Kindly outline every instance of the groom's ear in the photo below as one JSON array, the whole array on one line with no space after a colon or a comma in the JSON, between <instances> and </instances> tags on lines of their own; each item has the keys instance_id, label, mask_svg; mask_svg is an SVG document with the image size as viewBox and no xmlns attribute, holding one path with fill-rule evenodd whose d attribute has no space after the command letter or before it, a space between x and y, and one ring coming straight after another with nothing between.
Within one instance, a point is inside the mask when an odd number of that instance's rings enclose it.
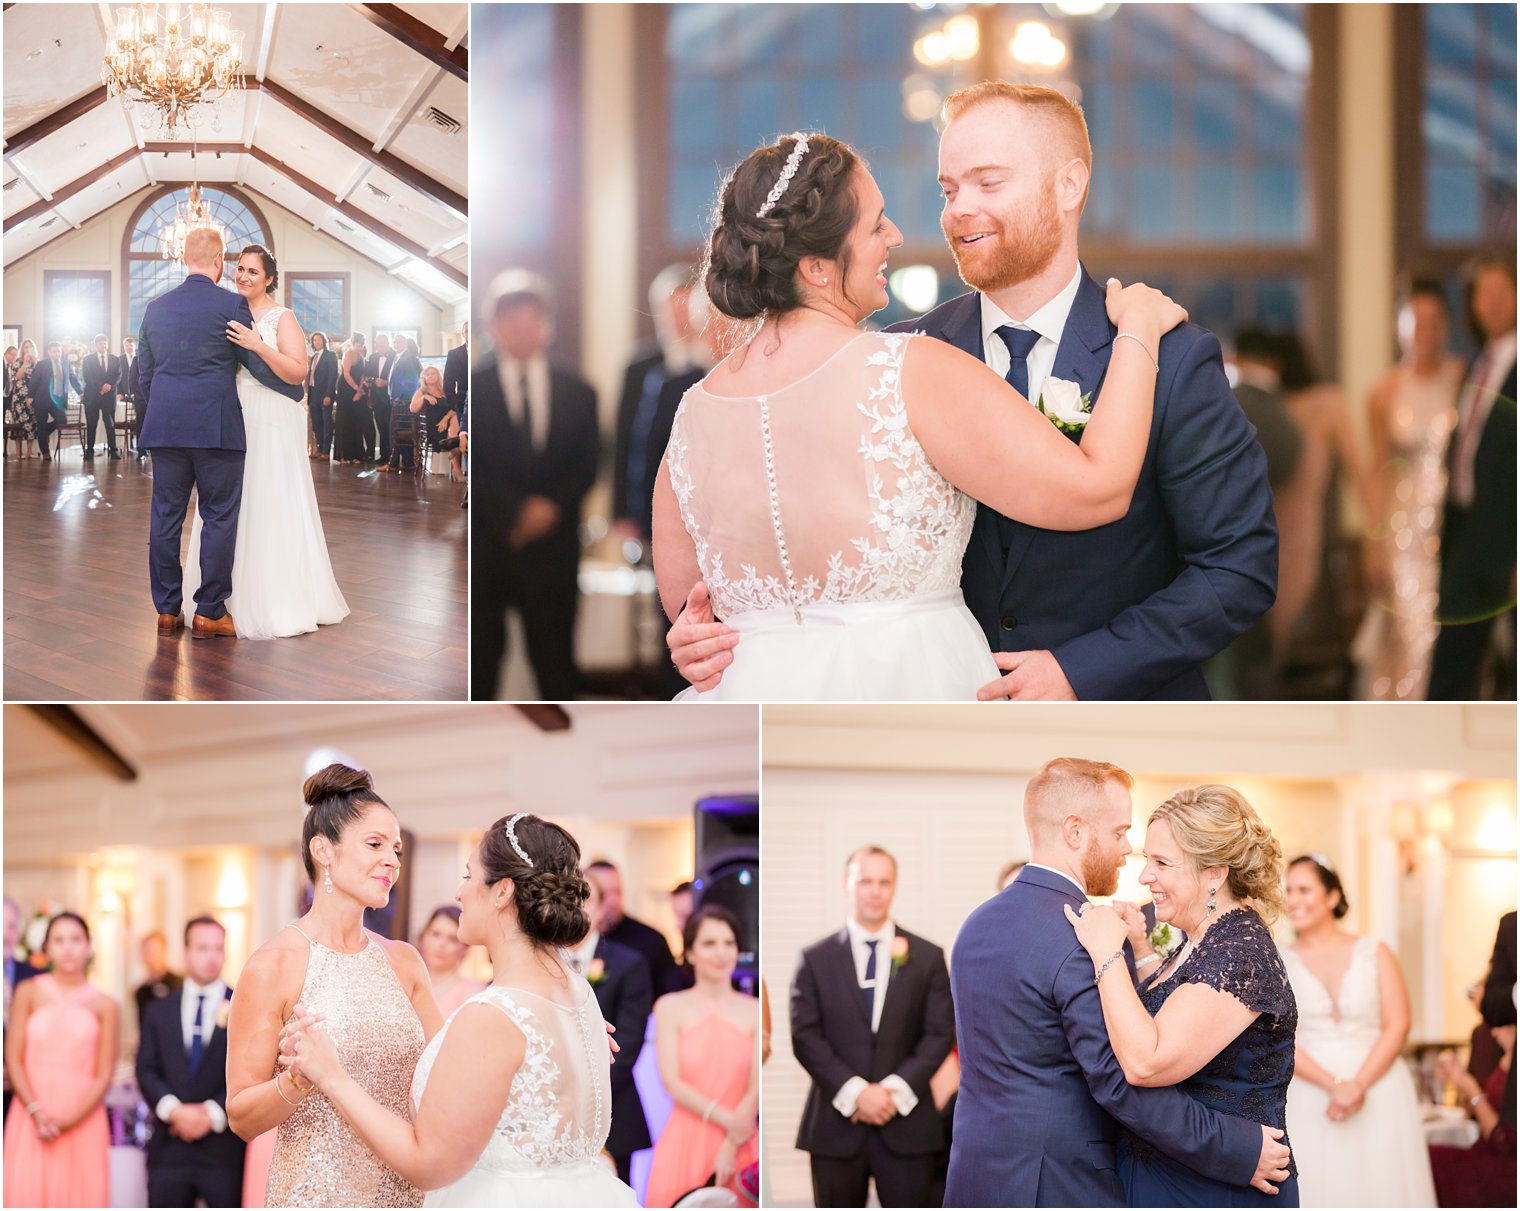
<instances>
[{"instance_id":1,"label":"groom's ear","mask_svg":"<svg viewBox=\"0 0 1520 1211\"><path fill-rule=\"evenodd\" d=\"M1056 181L1056 195L1058 207L1062 213L1074 212L1079 215L1085 203L1090 183L1090 168L1080 157L1072 157L1057 170Z\"/></svg>"}]
</instances>

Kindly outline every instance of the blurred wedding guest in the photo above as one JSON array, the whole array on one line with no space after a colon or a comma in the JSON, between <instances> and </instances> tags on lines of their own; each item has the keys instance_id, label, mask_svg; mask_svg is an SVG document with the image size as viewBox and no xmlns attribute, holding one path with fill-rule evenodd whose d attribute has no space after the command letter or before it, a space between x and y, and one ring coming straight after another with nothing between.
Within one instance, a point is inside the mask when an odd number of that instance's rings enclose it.
<instances>
[{"instance_id":1,"label":"blurred wedding guest","mask_svg":"<svg viewBox=\"0 0 1520 1211\"><path fill-rule=\"evenodd\" d=\"M484 986L465 977L460 969L470 947L458 939L459 906L443 905L434 909L418 939L418 950L428 971L435 1000L442 1018L446 1019L472 996L481 991Z\"/></svg>"},{"instance_id":2,"label":"blurred wedding guest","mask_svg":"<svg viewBox=\"0 0 1520 1211\"><path fill-rule=\"evenodd\" d=\"M366 428L371 422L364 389L365 354L362 334L354 333L345 345L335 388L333 460L352 465L359 465L362 459L368 457L371 449Z\"/></svg>"},{"instance_id":3,"label":"blurred wedding guest","mask_svg":"<svg viewBox=\"0 0 1520 1211\"><path fill-rule=\"evenodd\" d=\"M21 934L21 913L18 905L8 894L4 899L4 1027L8 1034L11 1009L16 988L19 983L38 974L38 969L16 958L15 953ZM8 1115L12 1097L8 1068L4 1074L4 1113Z\"/></svg>"},{"instance_id":4,"label":"blurred wedding guest","mask_svg":"<svg viewBox=\"0 0 1520 1211\"><path fill-rule=\"evenodd\" d=\"M85 972L90 958L90 935L85 919L69 911L51 917L41 946L51 970L19 985L11 1009L11 1028L6 1038L6 1062L18 1111L6 1120L4 1138L4 1204L9 1207L104 1207L110 1205L108 1157L109 1133L103 1101L113 1078L119 1044L120 1011L115 1001L88 982Z\"/></svg>"},{"instance_id":5,"label":"blurred wedding guest","mask_svg":"<svg viewBox=\"0 0 1520 1211\"><path fill-rule=\"evenodd\" d=\"M122 351L120 359L121 371L117 386L119 399L131 405L128 415L126 443L130 451L136 447L136 439L140 430L143 401L139 401L140 375L136 352L136 340L127 336L122 342Z\"/></svg>"},{"instance_id":6,"label":"blurred wedding guest","mask_svg":"<svg viewBox=\"0 0 1520 1211\"><path fill-rule=\"evenodd\" d=\"M1258 329L1246 329L1236 335L1234 364L1238 374L1233 394L1255 429L1258 442L1266 456L1269 483L1274 492L1292 477L1298 466L1303 450L1303 437L1286 409L1278 349L1271 333Z\"/></svg>"},{"instance_id":7,"label":"blurred wedding guest","mask_svg":"<svg viewBox=\"0 0 1520 1211\"><path fill-rule=\"evenodd\" d=\"M45 358L39 359L32 372L29 383L37 425L37 433L43 461L51 461L51 439L54 432L63 426L67 415L66 411L70 391L81 393L82 387L73 367L64 357L61 342L48 342Z\"/></svg>"},{"instance_id":8,"label":"blurred wedding guest","mask_svg":"<svg viewBox=\"0 0 1520 1211\"><path fill-rule=\"evenodd\" d=\"M422 371L417 342L413 339L397 337L397 357L389 377L389 386L391 401L390 431L391 437L391 450L386 464L389 470L398 472L414 467L415 447L402 448L393 440L399 422L404 423L420 387ZM442 394L442 382L439 374L437 388L440 402Z\"/></svg>"},{"instance_id":9,"label":"blurred wedding guest","mask_svg":"<svg viewBox=\"0 0 1520 1211\"><path fill-rule=\"evenodd\" d=\"M443 373L445 415L451 411L455 419L449 428L429 434L430 443L435 446L458 433L454 426L467 427L468 384L469 376L469 322L463 325L463 341L448 352ZM456 476L463 473L463 456L457 447L450 452Z\"/></svg>"},{"instance_id":10,"label":"blurred wedding guest","mask_svg":"<svg viewBox=\"0 0 1520 1211\"><path fill-rule=\"evenodd\" d=\"M669 896L671 909L674 916L677 930L684 932L686 924L694 909L695 886L691 880L681 880L671 891Z\"/></svg>"},{"instance_id":11,"label":"blurred wedding guest","mask_svg":"<svg viewBox=\"0 0 1520 1211\"><path fill-rule=\"evenodd\" d=\"M418 449L433 449L449 435L450 419L454 415L447 401L443 374L435 365L423 368L417 387L408 406L420 431L425 431L424 438L419 438Z\"/></svg>"},{"instance_id":12,"label":"blurred wedding guest","mask_svg":"<svg viewBox=\"0 0 1520 1211\"><path fill-rule=\"evenodd\" d=\"M1024 860L1014 860L1004 865L999 871L996 882L997 891L1002 892L1015 879L1019 871L1028 863Z\"/></svg>"},{"instance_id":13,"label":"blurred wedding guest","mask_svg":"<svg viewBox=\"0 0 1520 1211\"><path fill-rule=\"evenodd\" d=\"M310 338L312 349L306 386L307 402L315 444L314 457L321 461L329 461L333 436L334 408L339 372L338 356L328 347L328 339L324 332L314 331Z\"/></svg>"},{"instance_id":14,"label":"blurred wedding guest","mask_svg":"<svg viewBox=\"0 0 1520 1211\"><path fill-rule=\"evenodd\" d=\"M391 452L390 433L391 406L390 389L390 376L400 353L399 348L393 350L390 337L384 333L377 333L374 340L374 351L365 364L365 378L369 380L366 399L369 416L363 421L362 434L366 460L372 459L378 464L388 464Z\"/></svg>"},{"instance_id":15,"label":"blurred wedding guest","mask_svg":"<svg viewBox=\"0 0 1520 1211\"><path fill-rule=\"evenodd\" d=\"M228 1128L226 1113L226 1027L232 990L221 977L225 959L225 929L213 917L192 918L185 928L185 976L180 990L148 1005L136 1062L137 1085L156 1119L163 1125L150 1136L147 1151L149 1207L195 1207L199 1198L208 1207L241 1207L245 1143Z\"/></svg>"},{"instance_id":16,"label":"blurred wedding guest","mask_svg":"<svg viewBox=\"0 0 1520 1211\"><path fill-rule=\"evenodd\" d=\"M1500 631L1509 668L1490 689L1493 697L1514 697L1516 498L1516 282L1513 256L1480 258L1469 273L1465 291L1469 322L1481 348L1468 370L1458 397L1458 416L1447 454L1448 481L1441 541L1438 621L1441 627L1433 654L1428 697L1433 700L1476 699L1484 689L1483 669L1491 638Z\"/></svg>"},{"instance_id":17,"label":"blurred wedding guest","mask_svg":"<svg viewBox=\"0 0 1520 1211\"><path fill-rule=\"evenodd\" d=\"M655 1001L649 965L641 954L602 935L598 925L602 908L602 896L596 878L586 877L589 893L584 907L593 927L579 945L567 951L571 967L590 982L604 1019L615 1027L620 1049L611 1074L611 1126L604 1150L614 1159L620 1180L630 1182L632 1153L651 1147L651 1136L632 1070L644 1045L648 1020Z\"/></svg>"},{"instance_id":18,"label":"blurred wedding guest","mask_svg":"<svg viewBox=\"0 0 1520 1211\"><path fill-rule=\"evenodd\" d=\"M587 879L599 888L601 903L599 929L604 937L639 952L649 964L655 997L678 989L676 964L664 935L646 923L625 914L623 906L623 886L619 869L608 860L599 858L588 864L586 870Z\"/></svg>"},{"instance_id":19,"label":"blurred wedding guest","mask_svg":"<svg viewBox=\"0 0 1520 1211\"><path fill-rule=\"evenodd\" d=\"M1375 546L1368 568L1372 598L1356 650L1363 654L1363 697L1379 700L1421 700L1425 697L1431 655L1436 636L1441 508L1446 488L1445 453L1456 416L1456 403L1463 373L1460 359L1448 353L1449 315L1441 281L1417 276L1405 286L1396 322L1401 359L1378 380L1369 394L1368 413L1373 468L1371 538Z\"/></svg>"},{"instance_id":20,"label":"blurred wedding guest","mask_svg":"<svg viewBox=\"0 0 1520 1211\"><path fill-rule=\"evenodd\" d=\"M506 610L513 609L520 615L540 700L573 700L579 688L574 656L574 629L578 602L579 526L582 502L595 480L598 457L596 398L592 387L572 371L551 366L547 353L553 334L549 289L541 277L510 269L493 280L491 313L495 348L476 368L471 379L476 415L471 427L471 452L485 463L475 489L471 592L471 697L494 699L506 644Z\"/></svg>"},{"instance_id":21,"label":"blurred wedding guest","mask_svg":"<svg viewBox=\"0 0 1520 1211\"><path fill-rule=\"evenodd\" d=\"M1516 1025L1516 911L1510 911L1501 917L1480 1007L1484 1022L1493 1030L1503 1027ZM1516 1092L1513 1068L1506 1080L1499 1109L1501 1122L1514 1134L1516 1127Z\"/></svg>"},{"instance_id":22,"label":"blurred wedding guest","mask_svg":"<svg viewBox=\"0 0 1520 1211\"><path fill-rule=\"evenodd\" d=\"M121 359L110 352L110 341L106 334L98 334L94 342L94 353L83 356L83 385L82 396L85 427L84 460L93 461L96 427L102 420L110 459L118 459L122 456L116 442L115 420L118 385L121 375Z\"/></svg>"},{"instance_id":23,"label":"blurred wedding guest","mask_svg":"<svg viewBox=\"0 0 1520 1211\"><path fill-rule=\"evenodd\" d=\"M1496 1064L1485 1081L1479 1082L1454 1056L1444 1057L1437 1063L1436 1076L1442 1083L1454 1086L1458 1103L1477 1125L1480 1137L1469 1147L1433 1144L1430 1153L1438 1207L1514 1207L1516 1203L1516 1142L1514 1128L1502 1123L1498 1109L1512 1068L1516 1031L1515 1025L1495 1027L1494 1036L1500 1050Z\"/></svg>"},{"instance_id":24,"label":"blurred wedding guest","mask_svg":"<svg viewBox=\"0 0 1520 1211\"><path fill-rule=\"evenodd\" d=\"M36 364L35 354L30 348L18 353L14 363L9 359L13 350L7 350L5 407L7 420L18 426L15 435L18 457L31 458L38 434L36 413L31 392L31 376Z\"/></svg>"},{"instance_id":25,"label":"blurred wedding guest","mask_svg":"<svg viewBox=\"0 0 1520 1211\"><path fill-rule=\"evenodd\" d=\"M844 928L803 950L792 984L790 1014L793 1053L811 1078L795 1146L810 1154L814 1203L820 1207L863 1207L867 1204L868 1182L874 1178L881 1207L931 1206L937 1159L945 1146L942 1123L929 1084L954 1045L954 1016L945 957L940 947L900 928L890 916L898 872L894 857L873 844L856 850L846 862L845 882L850 914Z\"/></svg>"},{"instance_id":26,"label":"blurred wedding guest","mask_svg":"<svg viewBox=\"0 0 1520 1211\"><path fill-rule=\"evenodd\" d=\"M1414 1080L1399 1055L1409 1035L1410 1009L1403 974L1391 950L1374 938L1356 935L1337 924L1350 911L1341 879L1328 858L1317 854L1294 858L1286 874L1286 910L1297 940L1281 950L1299 1012L1294 1074L1289 1090L1287 1111L1298 1170L1300 1200L1304 1207L1374 1206L1432 1206L1435 1196Z\"/></svg>"},{"instance_id":27,"label":"blurred wedding guest","mask_svg":"<svg viewBox=\"0 0 1520 1211\"><path fill-rule=\"evenodd\" d=\"M645 1206L670 1208L691 1191L707 1185L740 1193L739 1174L758 1159L760 1014L757 1000L732 988L732 980L743 945L738 918L721 906L706 906L693 913L683 932L684 951L696 977L692 989L663 995L655 1004L655 1033L661 1079L675 1106L655 1146Z\"/></svg>"},{"instance_id":28,"label":"blurred wedding guest","mask_svg":"<svg viewBox=\"0 0 1520 1211\"><path fill-rule=\"evenodd\" d=\"M162 931L155 930L144 937L140 944L140 956L147 978L135 989L134 998L136 1003L139 1031L144 1021L147 1008L152 1001L165 998L181 987L181 977L169 969L166 937Z\"/></svg>"}]
</instances>

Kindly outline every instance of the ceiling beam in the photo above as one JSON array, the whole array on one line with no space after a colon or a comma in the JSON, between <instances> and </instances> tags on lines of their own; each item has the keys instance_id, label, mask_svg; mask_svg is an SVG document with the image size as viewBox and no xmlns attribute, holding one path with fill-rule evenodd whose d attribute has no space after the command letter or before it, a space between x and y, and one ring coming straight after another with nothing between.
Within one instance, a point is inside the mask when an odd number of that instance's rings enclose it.
<instances>
[{"instance_id":1,"label":"ceiling beam","mask_svg":"<svg viewBox=\"0 0 1520 1211\"><path fill-rule=\"evenodd\" d=\"M107 88L102 84L87 94L48 114L31 125L19 131L5 143L4 156L8 158L60 130L71 122L96 108L107 100Z\"/></svg>"},{"instance_id":2,"label":"ceiling beam","mask_svg":"<svg viewBox=\"0 0 1520 1211\"><path fill-rule=\"evenodd\" d=\"M292 111L355 152L366 157L407 185L453 211L461 218L467 218L468 203L465 197L444 186L390 152L374 150L373 142L338 120L320 110L276 81L267 80L262 83L264 91Z\"/></svg>"},{"instance_id":3,"label":"ceiling beam","mask_svg":"<svg viewBox=\"0 0 1520 1211\"><path fill-rule=\"evenodd\" d=\"M448 47L449 38L394 4L351 4L348 6L376 27L463 81L468 80L468 51L462 47Z\"/></svg>"},{"instance_id":4,"label":"ceiling beam","mask_svg":"<svg viewBox=\"0 0 1520 1211\"><path fill-rule=\"evenodd\" d=\"M338 200L337 196L256 145L248 152L267 167L283 176L321 202L334 208L345 217L432 267L459 286L468 288L468 276L447 262L430 256L427 248L366 213L352 203Z\"/></svg>"},{"instance_id":5,"label":"ceiling beam","mask_svg":"<svg viewBox=\"0 0 1520 1211\"><path fill-rule=\"evenodd\" d=\"M122 781L135 781L138 776L137 769L72 706L53 704L40 704L29 708L39 720L50 726L80 751L89 762Z\"/></svg>"},{"instance_id":6,"label":"ceiling beam","mask_svg":"<svg viewBox=\"0 0 1520 1211\"><path fill-rule=\"evenodd\" d=\"M265 5L265 10L261 19L260 44L255 73L256 79L262 82L266 76L272 51L279 14L279 5L272 0Z\"/></svg>"},{"instance_id":7,"label":"ceiling beam","mask_svg":"<svg viewBox=\"0 0 1520 1211\"><path fill-rule=\"evenodd\" d=\"M141 154L138 148L132 147L117 156L57 190L52 195L50 199L41 199L16 212L4 220L3 231L7 232L41 214L51 210L125 164L135 160Z\"/></svg>"}]
</instances>

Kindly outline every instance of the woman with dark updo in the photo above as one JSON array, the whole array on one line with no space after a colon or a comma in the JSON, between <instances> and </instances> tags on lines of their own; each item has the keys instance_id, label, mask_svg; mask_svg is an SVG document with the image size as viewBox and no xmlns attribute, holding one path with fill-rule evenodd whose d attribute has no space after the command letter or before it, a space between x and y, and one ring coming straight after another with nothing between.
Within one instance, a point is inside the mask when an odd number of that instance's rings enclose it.
<instances>
[{"instance_id":1,"label":"woman with dark updo","mask_svg":"<svg viewBox=\"0 0 1520 1211\"><path fill-rule=\"evenodd\" d=\"M686 394L677 414L654 497L653 548L661 599L670 618L703 605L702 581L713 613L741 638L728 668L689 691L703 698L901 700L970 699L1001 674L960 590L961 565L979 500L1014 519L1049 529L1081 530L1112 522L1127 513L1151 429L1159 340L1187 314L1155 289L1109 282L1107 312L1119 329L1097 408L1072 384L1046 379L1040 415L1013 386L971 355L933 338L859 331L857 325L887 305L888 254L904 242L866 165L851 147L826 135L797 133L750 153L724 184L705 259L704 282L711 304L727 317L754 322L753 335ZM1056 425L1084 433L1078 446Z\"/></svg>"},{"instance_id":2,"label":"woman with dark updo","mask_svg":"<svg viewBox=\"0 0 1520 1211\"><path fill-rule=\"evenodd\" d=\"M266 639L302 634L342 620L350 611L333 575L307 457L308 412L298 393L294 399L260 383L246 367L239 367L236 381L247 441L230 596L226 600L227 614L208 631L192 631L196 638L219 636ZM299 386L307 376L306 341L293 312L272 300L279 278L275 257L261 245L250 245L238 257L236 288L247 300L255 321L252 329L231 321L227 339L261 357L284 382ZM193 621L195 592L200 583L200 509L198 504L183 576L186 626Z\"/></svg>"},{"instance_id":3,"label":"woman with dark updo","mask_svg":"<svg viewBox=\"0 0 1520 1211\"><path fill-rule=\"evenodd\" d=\"M295 1024L284 1043L294 1078L311 1083L383 1162L428 1194L426 1206L515 1207L636 1207L632 1190L617 1179L603 1153L610 1126L611 1096L606 1026L591 986L572 970L564 951L582 940L592 926L584 906L590 890L580 872L580 847L564 829L530 814L518 813L493 823L469 859L458 893L460 942L486 946L493 967L494 981L455 1012L419 1059L410 1089L416 1114L399 1114L368 1090L328 1026L310 1015Z\"/></svg>"},{"instance_id":4,"label":"woman with dark updo","mask_svg":"<svg viewBox=\"0 0 1520 1211\"><path fill-rule=\"evenodd\" d=\"M253 953L238 980L229 1022L226 1109L230 1127L246 1141L278 1128L265 1205L271 1207L400 1207L421 1205L423 1191L375 1154L342 1117L334 1103L308 1080L277 1065L282 1039L311 1015L321 1015L329 1045L341 1056L353 1082L390 1113L410 1118L409 1089L417 1059L441 1023L426 970L416 950L405 942L388 940L363 928L364 910L385 908L401 871L401 833L395 814L374 789L369 773L334 763L308 779L303 790L308 808L302 830L302 858L314 888L311 910Z\"/></svg>"}]
</instances>

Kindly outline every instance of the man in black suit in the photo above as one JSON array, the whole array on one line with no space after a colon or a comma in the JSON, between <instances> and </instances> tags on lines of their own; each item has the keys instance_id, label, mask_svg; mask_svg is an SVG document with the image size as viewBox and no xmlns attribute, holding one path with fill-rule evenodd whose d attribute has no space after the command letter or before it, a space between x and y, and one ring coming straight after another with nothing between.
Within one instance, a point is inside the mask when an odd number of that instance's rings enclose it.
<instances>
[{"instance_id":1,"label":"man in black suit","mask_svg":"<svg viewBox=\"0 0 1520 1211\"><path fill-rule=\"evenodd\" d=\"M365 446L369 446L371 425L377 433L374 449L376 464L389 463L391 451L391 423L390 376L400 350L392 350L389 337L382 332L375 336L375 349L366 366L365 374L371 381L366 402L371 414L364 424Z\"/></svg>"},{"instance_id":2,"label":"man in black suit","mask_svg":"<svg viewBox=\"0 0 1520 1211\"><path fill-rule=\"evenodd\" d=\"M169 970L167 958L167 941L162 931L155 930L144 937L140 945L140 955L148 977L134 992L140 1031L145 1023L147 1009L153 1001L166 998L179 989L182 982L179 975Z\"/></svg>"},{"instance_id":3,"label":"man in black suit","mask_svg":"<svg viewBox=\"0 0 1520 1211\"><path fill-rule=\"evenodd\" d=\"M67 420L66 409L70 390L82 394L83 388L76 373L63 356L61 342L54 341L47 344L47 357L38 361L33 369L29 384L35 412L39 444L43 461L51 461L51 437Z\"/></svg>"},{"instance_id":4,"label":"man in black suit","mask_svg":"<svg viewBox=\"0 0 1520 1211\"><path fill-rule=\"evenodd\" d=\"M226 1114L227 1018L233 991L220 977L225 960L225 930L213 917L197 917L187 924L185 934L186 977L179 991L150 1003L143 1025L135 1070L140 1089L162 1127L150 1139L147 1152L149 1207L193 1207L200 1198L209 1207L241 1207L245 1144L228 1126Z\"/></svg>"},{"instance_id":5,"label":"man in black suit","mask_svg":"<svg viewBox=\"0 0 1520 1211\"><path fill-rule=\"evenodd\" d=\"M1516 458L1516 280L1513 256L1481 258L1470 271L1467 284L1467 316L1482 349L1471 365L1458 398L1458 417L1447 454L1448 484L1440 551L1438 621L1441 626L1433 654L1428 697L1432 700L1468 700L1481 696L1485 658L1497 630L1507 638L1499 646L1512 654L1515 640ZM1488 696L1514 698L1513 664L1495 677Z\"/></svg>"},{"instance_id":6,"label":"man in black suit","mask_svg":"<svg viewBox=\"0 0 1520 1211\"><path fill-rule=\"evenodd\" d=\"M84 448L84 460L93 460L95 434L98 421L103 420L109 455L112 460L121 458L115 435L115 418L118 385L121 375L121 359L109 351L109 338L103 333L94 338L95 354L83 357L83 404L86 438Z\"/></svg>"},{"instance_id":7,"label":"man in black suit","mask_svg":"<svg viewBox=\"0 0 1520 1211\"><path fill-rule=\"evenodd\" d=\"M586 866L587 880L596 885L600 894L600 909L598 926L603 936L642 955L649 965L655 997L681 989L677 966L664 935L646 923L625 914L620 872L609 860L598 858Z\"/></svg>"},{"instance_id":8,"label":"man in black suit","mask_svg":"<svg viewBox=\"0 0 1520 1211\"><path fill-rule=\"evenodd\" d=\"M599 443L594 389L574 372L551 366L546 354L553 335L548 287L538 276L510 269L492 283L492 323L496 349L474 369L471 393L475 401L470 438L475 487L471 627L471 697L494 699L506 643L506 609L515 609L521 618L541 700L572 700L577 694L574 642L580 550L578 527L582 502L595 480Z\"/></svg>"},{"instance_id":9,"label":"man in black suit","mask_svg":"<svg viewBox=\"0 0 1520 1211\"><path fill-rule=\"evenodd\" d=\"M327 334L315 330L309 338L313 351L310 359L306 384L307 403L316 447L314 457L320 461L329 461L333 434L334 407L339 367L337 355L329 348Z\"/></svg>"},{"instance_id":10,"label":"man in black suit","mask_svg":"<svg viewBox=\"0 0 1520 1211\"><path fill-rule=\"evenodd\" d=\"M641 954L602 935L599 927L602 899L598 882L587 875L591 893L584 907L594 925L584 940L569 953L572 967L592 984L603 1018L615 1027L619 1050L611 1074L612 1107L610 1132L605 1148L615 1161L620 1179L629 1183L633 1153L651 1147L651 1137L632 1071L643 1045L654 996L649 966Z\"/></svg>"},{"instance_id":11,"label":"man in black suit","mask_svg":"<svg viewBox=\"0 0 1520 1211\"><path fill-rule=\"evenodd\" d=\"M139 374L136 352L136 341L128 336L122 343L122 352L119 359L120 373L117 384L118 399L132 404L126 441L129 453L135 448L137 435L141 426L143 401L138 400Z\"/></svg>"},{"instance_id":12,"label":"man in black suit","mask_svg":"<svg viewBox=\"0 0 1520 1211\"><path fill-rule=\"evenodd\" d=\"M936 1160L945 1148L944 1128L931 1094L930 1081L954 1045L954 1015L947 969L941 948L896 926L889 916L897 874L895 858L877 846L865 846L847 860L845 885L852 911L844 929L804 949L792 984L790 1015L793 1052L812 1079L795 1145L810 1154L815 1205L822 1207L860 1207L866 1204L869 1179L874 1178L881 1206L928 1206L940 1203L934 1189Z\"/></svg>"},{"instance_id":13,"label":"man in black suit","mask_svg":"<svg viewBox=\"0 0 1520 1211\"><path fill-rule=\"evenodd\" d=\"M444 395L444 405L455 412L462 429L467 428L467 410L469 367L469 325L467 321L463 327L463 343L448 351L443 373ZM433 434L430 439L435 445L445 434Z\"/></svg>"},{"instance_id":14,"label":"man in black suit","mask_svg":"<svg viewBox=\"0 0 1520 1211\"><path fill-rule=\"evenodd\" d=\"M1515 1026L1517 1019L1516 998L1517 930L1517 915L1514 910L1501 916L1487 979L1483 991L1480 1008L1485 1024L1491 1028L1502 1026ZM1513 1132L1516 1126L1516 1089L1513 1062L1506 1080L1501 1107L1497 1107L1501 1122Z\"/></svg>"}]
</instances>

